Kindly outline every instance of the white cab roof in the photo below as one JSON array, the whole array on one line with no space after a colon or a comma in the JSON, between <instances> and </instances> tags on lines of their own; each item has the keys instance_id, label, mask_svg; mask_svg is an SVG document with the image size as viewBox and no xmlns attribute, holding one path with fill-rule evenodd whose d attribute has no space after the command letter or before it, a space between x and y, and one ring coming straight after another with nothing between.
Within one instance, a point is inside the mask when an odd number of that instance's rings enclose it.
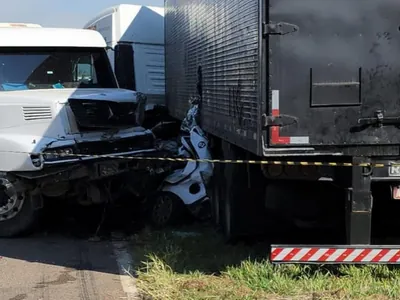
<instances>
[{"instance_id":1,"label":"white cab roof","mask_svg":"<svg viewBox=\"0 0 400 300\"><path fill-rule=\"evenodd\" d=\"M19 27L0 27L0 47L95 47L102 48L106 47L106 43L101 34L94 30L76 29L52 28Z\"/></svg>"},{"instance_id":2,"label":"white cab roof","mask_svg":"<svg viewBox=\"0 0 400 300\"><path fill-rule=\"evenodd\" d=\"M7 28L14 27L28 27L35 28L42 27L42 26L38 24L26 23L0 23L0 27L9 27Z\"/></svg>"}]
</instances>

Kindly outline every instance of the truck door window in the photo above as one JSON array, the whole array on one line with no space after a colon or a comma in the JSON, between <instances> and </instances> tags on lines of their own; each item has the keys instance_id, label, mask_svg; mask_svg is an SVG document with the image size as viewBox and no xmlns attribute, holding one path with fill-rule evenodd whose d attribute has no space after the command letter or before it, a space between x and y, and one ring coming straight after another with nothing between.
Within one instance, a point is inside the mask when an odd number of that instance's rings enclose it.
<instances>
[{"instance_id":1,"label":"truck door window","mask_svg":"<svg viewBox=\"0 0 400 300\"><path fill-rule=\"evenodd\" d=\"M95 65L94 60L92 56L88 56L86 57L80 57L77 62L72 62L73 66L76 66L76 71L74 75L74 81L78 81L85 84L96 84L98 83L97 78Z\"/></svg>"}]
</instances>

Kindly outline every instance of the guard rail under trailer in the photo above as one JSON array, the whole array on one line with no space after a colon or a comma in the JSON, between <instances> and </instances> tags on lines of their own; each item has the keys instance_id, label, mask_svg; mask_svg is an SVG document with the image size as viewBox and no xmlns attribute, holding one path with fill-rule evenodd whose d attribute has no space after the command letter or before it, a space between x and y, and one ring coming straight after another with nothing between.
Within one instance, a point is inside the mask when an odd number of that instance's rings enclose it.
<instances>
[{"instance_id":1,"label":"guard rail under trailer","mask_svg":"<svg viewBox=\"0 0 400 300\"><path fill-rule=\"evenodd\" d=\"M365 157L354 157L353 162L348 164L350 166L352 174L352 186L347 189L346 198L346 235L347 245L301 245L275 244L271 245L270 260L273 264L356 264L400 264L400 245L371 245L373 199L371 189L371 183L376 182L391 181L398 178L400 171L400 164L393 161L385 160L375 160ZM396 186L392 188L392 199L400 199L400 188Z\"/></svg>"}]
</instances>

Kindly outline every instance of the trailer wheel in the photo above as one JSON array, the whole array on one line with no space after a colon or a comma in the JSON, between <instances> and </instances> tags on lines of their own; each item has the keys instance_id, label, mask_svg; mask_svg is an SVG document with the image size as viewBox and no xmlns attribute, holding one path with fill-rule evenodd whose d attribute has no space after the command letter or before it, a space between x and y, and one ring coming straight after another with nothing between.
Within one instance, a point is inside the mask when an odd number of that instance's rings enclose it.
<instances>
[{"instance_id":1,"label":"trailer wheel","mask_svg":"<svg viewBox=\"0 0 400 300\"><path fill-rule=\"evenodd\" d=\"M210 205L212 221L216 227L221 225L221 215L220 206L222 202L222 186L224 183L223 179L224 173L223 169L224 165L217 162L214 166L213 175L210 181L206 186L207 192L210 198ZM213 146L211 149L212 153L212 157L216 158L220 158L222 154L221 153L221 142L218 138L214 138L210 141Z\"/></svg>"},{"instance_id":2,"label":"trailer wheel","mask_svg":"<svg viewBox=\"0 0 400 300\"><path fill-rule=\"evenodd\" d=\"M220 225L226 242L235 242L241 234L239 229L241 221L237 214L240 209L242 202L242 197L247 181L247 173L244 165L236 164L224 164L221 168L222 170L217 175L220 180L220 184L218 185L220 200L219 198L220 208ZM239 158L237 151L238 150L235 146L223 141L222 143L223 159L235 160Z\"/></svg>"},{"instance_id":3,"label":"trailer wheel","mask_svg":"<svg viewBox=\"0 0 400 300\"><path fill-rule=\"evenodd\" d=\"M215 226L220 226L221 221L220 212L220 207L222 196L221 198L222 192L222 182L218 179L223 178L223 165L219 164L214 165L213 177L208 187L207 185L207 194L210 195L211 213L212 220Z\"/></svg>"},{"instance_id":4,"label":"trailer wheel","mask_svg":"<svg viewBox=\"0 0 400 300\"><path fill-rule=\"evenodd\" d=\"M38 216L38 212L34 204L34 197L29 189L24 190L20 188L24 183L18 179L11 179L5 176L0 176L0 237L13 237L31 233L35 226Z\"/></svg>"},{"instance_id":5,"label":"trailer wheel","mask_svg":"<svg viewBox=\"0 0 400 300\"><path fill-rule=\"evenodd\" d=\"M266 183L259 166L243 164L232 163L223 165L223 171L216 175L223 180L219 186L220 191L221 215L221 225L227 242L234 242L240 238L257 234L264 232L266 221L266 212L264 203L265 187ZM250 155L243 150L233 145L222 141L223 159L232 160L254 159Z\"/></svg>"}]
</instances>

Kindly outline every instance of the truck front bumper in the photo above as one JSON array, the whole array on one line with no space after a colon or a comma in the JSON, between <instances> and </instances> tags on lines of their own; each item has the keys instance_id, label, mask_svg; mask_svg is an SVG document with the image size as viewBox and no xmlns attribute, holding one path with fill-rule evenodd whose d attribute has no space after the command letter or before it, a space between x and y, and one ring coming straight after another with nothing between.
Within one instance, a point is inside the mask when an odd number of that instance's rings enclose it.
<instances>
[{"instance_id":1,"label":"truck front bumper","mask_svg":"<svg viewBox=\"0 0 400 300\"><path fill-rule=\"evenodd\" d=\"M130 171L161 168L166 162L150 159L153 158L161 157L165 154L155 149L149 149L145 150L123 153L117 153L87 156L74 158L62 159L56 161L44 162L41 170L35 171L13 172L16 175L28 179L34 179L39 180L48 184L74 180L82 178L87 178L91 180L95 180L118 175Z\"/></svg>"}]
</instances>

